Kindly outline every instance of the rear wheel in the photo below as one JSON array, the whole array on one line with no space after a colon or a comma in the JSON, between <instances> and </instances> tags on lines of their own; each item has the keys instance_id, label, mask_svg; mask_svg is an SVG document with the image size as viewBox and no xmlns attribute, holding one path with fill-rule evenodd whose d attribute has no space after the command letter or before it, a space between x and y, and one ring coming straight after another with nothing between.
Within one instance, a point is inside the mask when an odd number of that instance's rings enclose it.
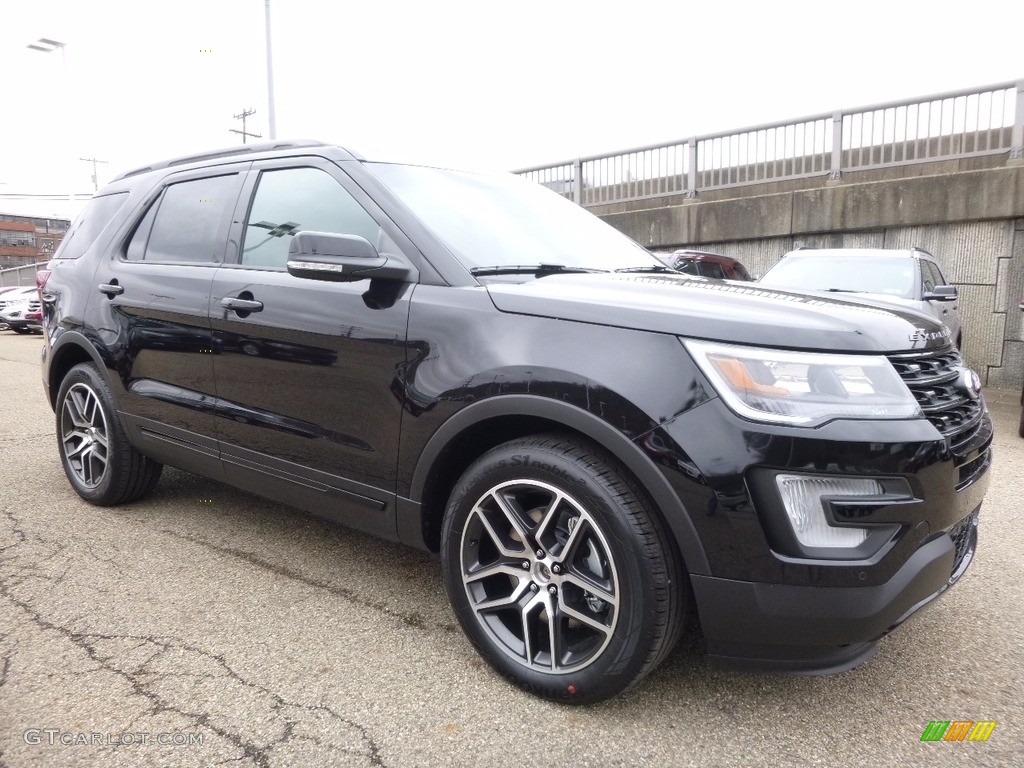
<instances>
[{"instance_id":1,"label":"rear wheel","mask_svg":"<svg viewBox=\"0 0 1024 768\"><path fill-rule=\"evenodd\" d=\"M63 380L56 401L57 441L64 470L74 490L83 498L97 505L114 505L135 500L149 492L157 484L163 466L142 455L131 446L118 419L107 384L93 365L83 363L73 367Z\"/></svg>"},{"instance_id":2,"label":"rear wheel","mask_svg":"<svg viewBox=\"0 0 1024 768\"><path fill-rule=\"evenodd\" d=\"M597 447L568 436L544 435L509 442L492 450L476 461L458 481L450 499L442 533L442 565L447 591L463 629L486 660L510 681L543 698L579 703L599 701L625 690L653 669L673 647L681 631L685 609L684 572L657 514L614 460Z\"/></svg>"}]
</instances>

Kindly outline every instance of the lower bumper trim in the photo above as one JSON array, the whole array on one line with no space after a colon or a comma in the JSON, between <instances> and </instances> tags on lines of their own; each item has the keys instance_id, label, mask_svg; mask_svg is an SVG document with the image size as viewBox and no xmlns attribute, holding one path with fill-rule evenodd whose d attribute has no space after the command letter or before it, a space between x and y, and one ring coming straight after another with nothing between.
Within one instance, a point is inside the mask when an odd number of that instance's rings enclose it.
<instances>
[{"instance_id":1,"label":"lower bumper trim","mask_svg":"<svg viewBox=\"0 0 1024 768\"><path fill-rule=\"evenodd\" d=\"M954 565L954 546L949 536L939 536L921 547L887 583L870 587L818 587L749 582L695 575L691 579L710 659L725 666L806 674L826 674L844 671L864 662L874 654L876 641L947 590Z\"/></svg>"}]
</instances>

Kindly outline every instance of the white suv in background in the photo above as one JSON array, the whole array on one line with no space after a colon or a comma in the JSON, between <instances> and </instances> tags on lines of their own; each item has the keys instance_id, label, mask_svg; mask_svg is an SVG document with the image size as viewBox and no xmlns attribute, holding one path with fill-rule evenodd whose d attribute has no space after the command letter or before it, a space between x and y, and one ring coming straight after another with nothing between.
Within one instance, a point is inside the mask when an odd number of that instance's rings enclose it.
<instances>
[{"instance_id":1,"label":"white suv in background","mask_svg":"<svg viewBox=\"0 0 1024 768\"><path fill-rule=\"evenodd\" d=\"M41 306L38 291L34 285L9 291L0 294L0 327L5 326L18 333L22 334L42 330L40 311Z\"/></svg>"},{"instance_id":2,"label":"white suv in background","mask_svg":"<svg viewBox=\"0 0 1024 768\"><path fill-rule=\"evenodd\" d=\"M959 349L962 339L961 323L958 312L958 293L956 287L948 283L934 257L928 251L916 247L908 249L855 248L825 249L800 249L788 253L759 279L758 283L769 287L806 292L854 293L895 305L908 307L930 314L949 329L951 338Z\"/></svg>"}]
</instances>

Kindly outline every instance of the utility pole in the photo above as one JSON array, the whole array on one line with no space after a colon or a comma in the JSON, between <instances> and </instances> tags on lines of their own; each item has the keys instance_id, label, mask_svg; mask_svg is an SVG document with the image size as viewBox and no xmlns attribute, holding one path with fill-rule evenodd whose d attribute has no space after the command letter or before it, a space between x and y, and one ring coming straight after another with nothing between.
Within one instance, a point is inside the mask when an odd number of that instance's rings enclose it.
<instances>
[{"instance_id":1,"label":"utility pole","mask_svg":"<svg viewBox=\"0 0 1024 768\"><path fill-rule=\"evenodd\" d=\"M233 132L241 135L243 144L246 144L246 137L262 138L261 134L252 133L246 131L246 122L247 118L255 113L255 109L251 109L245 110L240 114L234 115L234 119L242 121L242 128L240 131L236 129L229 129L230 132Z\"/></svg>"},{"instance_id":2,"label":"utility pole","mask_svg":"<svg viewBox=\"0 0 1024 768\"><path fill-rule=\"evenodd\" d=\"M97 163L107 164L107 161L94 158L79 158L80 161L87 162L91 162L93 166L92 180L94 185L94 192L98 190Z\"/></svg>"}]
</instances>

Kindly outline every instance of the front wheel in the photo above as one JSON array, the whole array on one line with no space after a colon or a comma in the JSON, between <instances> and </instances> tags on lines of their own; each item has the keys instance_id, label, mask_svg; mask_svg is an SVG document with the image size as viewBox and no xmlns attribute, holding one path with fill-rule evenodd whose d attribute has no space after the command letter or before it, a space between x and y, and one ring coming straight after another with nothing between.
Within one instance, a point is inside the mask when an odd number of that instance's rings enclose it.
<instances>
[{"instance_id":1,"label":"front wheel","mask_svg":"<svg viewBox=\"0 0 1024 768\"><path fill-rule=\"evenodd\" d=\"M131 446L118 419L108 386L94 365L83 363L73 367L62 381L55 404L58 447L65 473L75 491L84 499L98 505L114 505L129 502L142 497L154 487L162 471L162 465L144 456Z\"/></svg>"},{"instance_id":2,"label":"front wheel","mask_svg":"<svg viewBox=\"0 0 1024 768\"><path fill-rule=\"evenodd\" d=\"M498 672L523 689L548 699L577 703L597 702L625 690L653 669L673 647L681 631L685 609L684 570L660 520L638 488L613 459L597 447L568 436L544 435L507 442L483 455L461 477L451 495L442 532L442 566L448 594L461 625L478 650Z\"/></svg>"}]
</instances>

